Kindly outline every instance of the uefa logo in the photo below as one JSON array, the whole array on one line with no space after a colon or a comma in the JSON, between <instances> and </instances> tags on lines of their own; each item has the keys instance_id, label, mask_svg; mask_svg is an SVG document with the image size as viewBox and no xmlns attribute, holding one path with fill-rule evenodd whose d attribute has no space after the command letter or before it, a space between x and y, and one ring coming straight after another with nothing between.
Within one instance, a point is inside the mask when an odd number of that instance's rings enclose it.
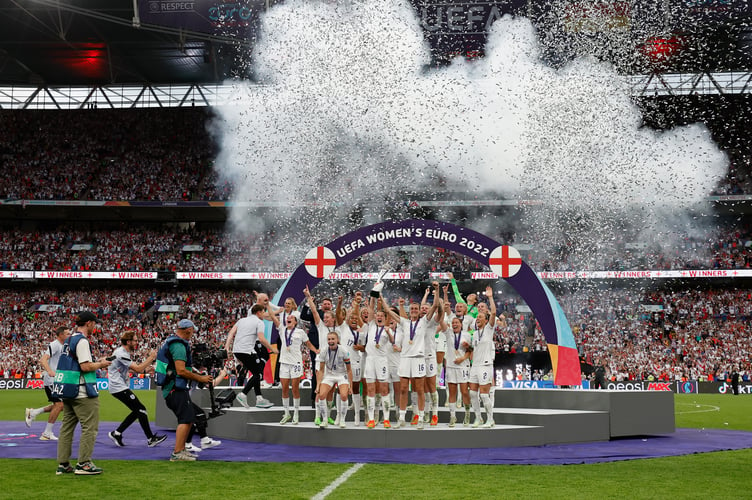
<instances>
[{"instance_id":1,"label":"uefa logo","mask_svg":"<svg viewBox=\"0 0 752 500\"><path fill-rule=\"evenodd\" d=\"M149 9L150 13L159 13L161 9L160 8L160 3L157 1L152 1L150 2L149 3Z\"/></svg>"}]
</instances>

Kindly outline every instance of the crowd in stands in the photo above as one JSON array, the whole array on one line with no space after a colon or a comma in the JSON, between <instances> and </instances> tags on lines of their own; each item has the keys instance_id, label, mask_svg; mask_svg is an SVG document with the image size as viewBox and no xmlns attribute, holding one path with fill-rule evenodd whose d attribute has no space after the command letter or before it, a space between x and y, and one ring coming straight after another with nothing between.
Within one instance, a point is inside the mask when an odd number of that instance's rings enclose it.
<instances>
[{"instance_id":1,"label":"crowd in stands","mask_svg":"<svg viewBox=\"0 0 752 500\"><path fill-rule=\"evenodd\" d=\"M190 271L213 272L263 271L282 272L295 270L309 248L303 245L286 245L286 252L279 253L279 239L268 233L241 236L228 234L221 229L175 224L147 227L124 224L115 228L85 230L65 225L49 229L23 229L15 225L4 229L0 245L0 270L109 271ZM523 259L537 271L595 270L748 269L752 267L752 227L741 225L718 230L712 237L689 237L669 248L648 248L629 252L621 243L587 261L588 268L564 252L554 254L546 249L522 250ZM378 270L386 261L394 271L410 270L416 273L483 270L484 266L474 260L450 251L420 247L403 247L364 255L338 268L342 272L369 272ZM514 246L515 241L498 240Z\"/></svg>"},{"instance_id":2,"label":"crowd in stands","mask_svg":"<svg viewBox=\"0 0 752 500\"><path fill-rule=\"evenodd\" d=\"M217 147L210 132L213 116L208 108L199 108L57 111L0 110L0 119L4 133L0 138L0 155L4 167L0 173L0 198L35 200L112 200L129 201L230 200L233 196L232 185L219 177L213 167ZM729 172L710 195L752 194L752 161L747 147L726 147L730 166ZM718 140L728 140L722 133ZM722 123L709 126L723 127Z\"/></svg>"},{"instance_id":3,"label":"crowd in stands","mask_svg":"<svg viewBox=\"0 0 752 500\"><path fill-rule=\"evenodd\" d=\"M152 200L165 201L190 200L197 197L215 154L214 147L206 128L208 112L201 108L179 108L166 113L161 110L139 110L131 112L120 110L101 110L84 112L56 111L3 111L0 115L3 131L0 137L0 156L3 166L0 170L0 199L51 200Z\"/></svg>"},{"instance_id":4,"label":"crowd in stands","mask_svg":"<svg viewBox=\"0 0 752 500\"><path fill-rule=\"evenodd\" d=\"M727 374L737 368L746 380L752 372L752 301L752 290L696 290L649 292L610 289L565 293L559 298L570 322L583 362L588 364L605 363L613 380L725 380ZM141 359L173 331L178 318L188 317L197 324L198 332L194 342L206 343L215 348L221 348L231 327L239 318L247 315L254 296L250 291L204 289L166 292L148 289L122 289L59 291L52 289L41 289L33 291L4 290L0 306L0 377L33 376L41 371L39 360L46 346L53 338L51 332L56 326L70 324L78 309L91 309L102 319L102 332L98 335L95 350L100 355L108 355L117 346L120 334L127 329L134 329L144 338L134 358ZM515 353L546 350L545 338L529 312L520 312L521 299L505 294L503 300L497 299L498 314L503 317L495 336L497 353ZM177 311L160 312L160 305L178 305ZM390 297L395 301L399 292L394 290Z\"/></svg>"}]
</instances>

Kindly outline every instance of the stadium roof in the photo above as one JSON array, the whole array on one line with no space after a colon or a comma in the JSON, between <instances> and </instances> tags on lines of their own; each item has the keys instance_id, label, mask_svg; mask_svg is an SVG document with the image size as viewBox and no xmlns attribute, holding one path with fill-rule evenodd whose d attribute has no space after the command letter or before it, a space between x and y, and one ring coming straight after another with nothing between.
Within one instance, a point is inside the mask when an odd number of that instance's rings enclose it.
<instances>
[{"instance_id":1,"label":"stadium roof","mask_svg":"<svg viewBox=\"0 0 752 500\"><path fill-rule=\"evenodd\" d=\"M44 86L139 83L198 83L219 82L237 74L238 69L233 67L237 39L146 24L134 28L134 0L3 0L0 4L0 84Z\"/></svg>"}]
</instances>

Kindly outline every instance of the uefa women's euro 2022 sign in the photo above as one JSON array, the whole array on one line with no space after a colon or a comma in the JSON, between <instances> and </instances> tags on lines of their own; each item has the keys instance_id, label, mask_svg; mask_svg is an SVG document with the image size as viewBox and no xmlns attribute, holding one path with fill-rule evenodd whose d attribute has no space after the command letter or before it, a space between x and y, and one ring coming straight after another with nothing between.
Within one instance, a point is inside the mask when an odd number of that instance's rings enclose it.
<instances>
[{"instance_id":1,"label":"uefa women's euro 2022 sign","mask_svg":"<svg viewBox=\"0 0 752 500\"><path fill-rule=\"evenodd\" d=\"M414 220L389 221L364 227L342 236L326 245L313 248L308 252L303 263L292 274L275 296L274 301L278 302L292 296L299 304L303 299L305 286L312 290L319 281L326 278L339 266L361 256L384 248L415 245L444 248L462 254L488 267L498 276L504 279L516 290L529 306L540 326L547 342L554 372L554 384L559 385L581 385L578 353L571 329L561 307L547 286L522 259L518 251L511 246L503 245L480 233L466 228L439 221L412 219Z\"/></svg>"}]
</instances>

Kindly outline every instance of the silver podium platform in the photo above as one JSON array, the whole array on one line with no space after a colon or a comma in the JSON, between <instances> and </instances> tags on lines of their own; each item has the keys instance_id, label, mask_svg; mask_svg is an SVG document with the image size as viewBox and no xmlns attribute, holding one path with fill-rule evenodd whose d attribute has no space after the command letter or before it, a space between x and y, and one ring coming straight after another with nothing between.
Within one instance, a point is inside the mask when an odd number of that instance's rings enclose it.
<instances>
[{"instance_id":1,"label":"silver podium platform","mask_svg":"<svg viewBox=\"0 0 752 500\"><path fill-rule=\"evenodd\" d=\"M222 416L209 420L209 436L253 442L303 446L366 448L489 448L604 441L614 438L668 434L675 432L674 393L669 391L642 391L636 392L596 390L550 389L496 389L493 428L476 428L462 426L464 409L457 409L459 423L453 428L448 427L450 411L443 403L444 390L440 390L439 425L433 426L425 425L422 431L408 424L405 428L384 429L382 425L368 430L362 414L360 426L355 427L353 410L348 411L346 428L330 426L323 430L313 425L314 410L310 405L310 389L301 389L300 424L278 424L283 414L280 389L272 388L261 391L275 406L269 409L243 408L236 402ZM156 424L165 428L176 428L175 418L157 390ZM193 402L205 409L211 408L208 389L193 392ZM391 420L393 426L397 419L393 410ZM238 392L240 387L230 388Z\"/></svg>"}]
</instances>

